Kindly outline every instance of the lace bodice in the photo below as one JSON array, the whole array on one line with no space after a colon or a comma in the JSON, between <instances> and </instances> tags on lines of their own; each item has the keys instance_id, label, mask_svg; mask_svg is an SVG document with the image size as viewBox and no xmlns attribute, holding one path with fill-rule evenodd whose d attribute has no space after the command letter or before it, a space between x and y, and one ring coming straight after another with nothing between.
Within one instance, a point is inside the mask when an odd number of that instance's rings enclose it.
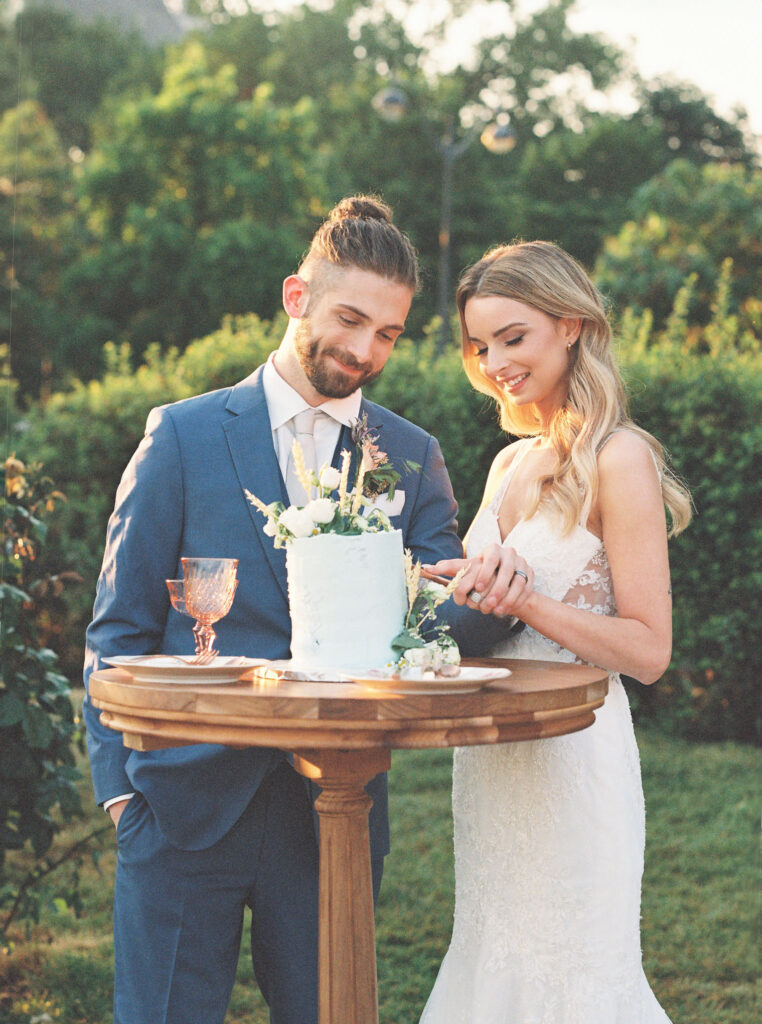
<instances>
[{"instance_id":1,"label":"lace bodice","mask_svg":"<svg viewBox=\"0 0 762 1024\"><path fill-rule=\"evenodd\" d=\"M515 456L500 486L488 505L481 510L469 531L467 554L472 557L491 543L502 543L512 547L529 562L535 573L534 588L537 592L596 614L617 615L610 569L603 542L579 523L568 535L561 535L550 511L542 507L529 519L520 520L507 536L501 541L498 517L500 506L517 466L533 442L529 439ZM574 655L527 627L518 637L512 638L492 653L502 656L548 658L552 650L558 660L577 660Z\"/></svg>"}]
</instances>

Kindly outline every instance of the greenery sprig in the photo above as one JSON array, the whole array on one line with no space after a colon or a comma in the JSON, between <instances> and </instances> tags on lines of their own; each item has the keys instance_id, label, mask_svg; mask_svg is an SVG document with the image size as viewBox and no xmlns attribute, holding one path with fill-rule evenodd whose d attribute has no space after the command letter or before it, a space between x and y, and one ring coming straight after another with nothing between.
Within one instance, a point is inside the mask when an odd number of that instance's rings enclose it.
<instances>
[{"instance_id":1,"label":"greenery sprig","mask_svg":"<svg viewBox=\"0 0 762 1024\"><path fill-rule=\"evenodd\" d=\"M392 649L398 657L397 666L399 670L430 670L444 675L457 673L460 660L457 644L449 634L449 626L445 624L429 625L436 620L436 609L451 597L466 570L462 570L445 586L422 578L420 563L415 562L411 552L405 549L404 559L408 606L404 627L392 643Z\"/></svg>"}]
</instances>

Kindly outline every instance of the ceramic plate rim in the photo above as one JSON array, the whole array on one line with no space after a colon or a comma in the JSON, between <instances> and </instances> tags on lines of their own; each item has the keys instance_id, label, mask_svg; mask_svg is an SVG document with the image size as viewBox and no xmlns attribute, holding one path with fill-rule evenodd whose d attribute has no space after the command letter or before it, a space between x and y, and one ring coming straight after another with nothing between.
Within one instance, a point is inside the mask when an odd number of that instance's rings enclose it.
<instances>
[{"instance_id":1,"label":"ceramic plate rim","mask_svg":"<svg viewBox=\"0 0 762 1024\"><path fill-rule=\"evenodd\" d=\"M152 655L115 655L101 660L105 663L128 672L138 682L166 683L171 684L209 684L234 682L262 663L266 659L246 658L235 656L218 656L226 663L203 665L162 663L160 654L154 659ZM176 657L186 657L181 655L173 656L167 655L167 661ZM187 655L191 660L195 655Z\"/></svg>"},{"instance_id":2,"label":"ceramic plate rim","mask_svg":"<svg viewBox=\"0 0 762 1024\"><path fill-rule=\"evenodd\" d=\"M365 673L349 673L352 682L385 691L409 694L437 694L477 692L493 681L506 679L512 674L510 668L462 667L460 675L453 677L442 677L425 679L405 678L394 676L372 675Z\"/></svg>"}]
</instances>

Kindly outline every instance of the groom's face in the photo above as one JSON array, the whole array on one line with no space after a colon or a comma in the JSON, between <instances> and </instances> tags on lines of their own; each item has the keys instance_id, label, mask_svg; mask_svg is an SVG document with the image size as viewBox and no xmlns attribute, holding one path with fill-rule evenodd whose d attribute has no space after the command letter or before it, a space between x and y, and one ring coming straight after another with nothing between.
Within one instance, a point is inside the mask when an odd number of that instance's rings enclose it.
<instances>
[{"instance_id":1,"label":"groom's face","mask_svg":"<svg viewBox=\"0 0 762 1024\"><path fill-rule=\"evenodd\" d=\"M412 290L406 285L355 267L330 269L325 280L314 284L306 314L299 320L294 337L296 351L302 370L316 391L328 398L345 397L379 376L404 326L413 296Z\"/></svg>"}]
</instances>

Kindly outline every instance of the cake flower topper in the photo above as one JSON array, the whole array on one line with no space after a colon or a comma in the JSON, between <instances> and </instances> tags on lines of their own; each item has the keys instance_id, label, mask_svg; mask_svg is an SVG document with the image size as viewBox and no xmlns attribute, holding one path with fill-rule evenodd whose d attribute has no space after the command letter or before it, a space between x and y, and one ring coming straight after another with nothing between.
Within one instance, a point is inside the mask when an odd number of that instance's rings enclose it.
<instances>
[{"instance_id":1,"label":"cake flower topper","mask_svg":"<svg viewBox=\"0 0 762 1024\"><path fill-rule=\"evenodd\" d=\"M246 489L248 501L266 517L264 532L273 539L275 548L283 547L295 539L327 533L353 535L370 532L392 531L393 527L387 513L373 503L383 493L392 498L401 475L390 463L387 454L378 448L378 435L367 427L367 414L352 424L352 436L357 452L355 481L350 489L351 451L342 450L340 468L336 468L327 463L317 472L306 467L300 443L295 440L292 447L295 472L310 500L303 506L285 506L281 501L267 504ZM408 472L418 468L416 464L405 461L402 467Z\"/></svg>"}]
</instances>

